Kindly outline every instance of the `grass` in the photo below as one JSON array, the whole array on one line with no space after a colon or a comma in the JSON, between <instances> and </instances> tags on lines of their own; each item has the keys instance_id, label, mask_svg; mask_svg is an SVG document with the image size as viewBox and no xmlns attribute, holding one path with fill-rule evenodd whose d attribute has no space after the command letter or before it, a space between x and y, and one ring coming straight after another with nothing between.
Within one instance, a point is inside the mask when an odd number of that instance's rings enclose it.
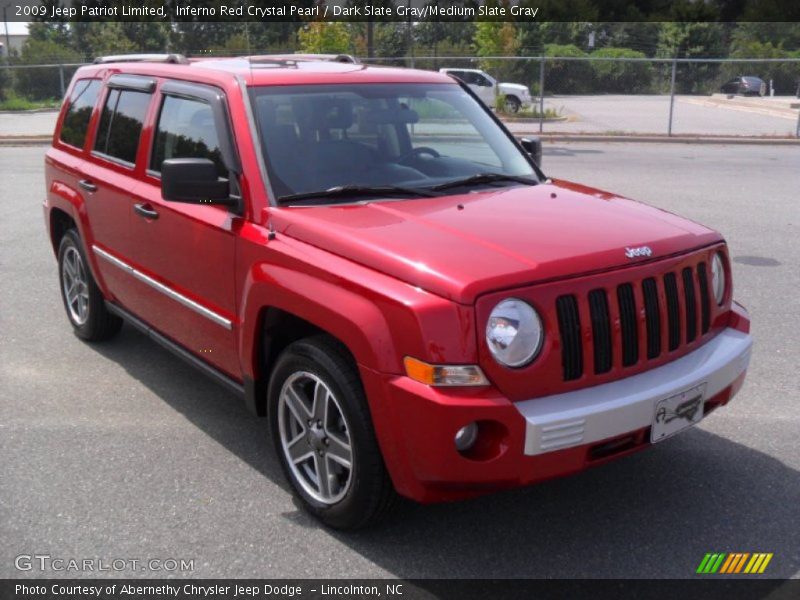
<instances>
[{"instance_id":1,"label":"grass","mask_svg":"<svg viewBox=\"0 0 800 600\"><path fill-rule=\"evenodd\" d=\"M24 111L47 108L59 108L61 101L56 99L50 99L39 101L30 100L16 95L14 92L9 92L4 99L0 100L0 111Z\"/></svg>"},{"instance_id":2,"label":"grass","mask_svg":"<svg viewBox=\"0 0 800 600\"><path fill-rule=\"evenodd\" d=\"M537 104L532 105L525 109L521 108L518 112L514 113L506 110L506 96L502 94L497 96L495 104L495 111L499 116L522 118L531 118L540 119L542 115ZM563 107L557 109L548 107L544 111L543 117L546 119L556 119L562 117Z\"/></svg>"},{"instance_id":3,"label":"grass","mask_svg":"<svg viewBox=\"0 0 800 600\"><path fill-rule=\"evenodd\" d=\"M517 113L513 113L502 110L497 112L502 116L522 118L533 118L538 119L542 116L538 106L533 106L527 109L520 109ZM562 108L549 108L545 108L543 117L546 119L554 119L562 117Z\"/></svg>"}]
</instances>

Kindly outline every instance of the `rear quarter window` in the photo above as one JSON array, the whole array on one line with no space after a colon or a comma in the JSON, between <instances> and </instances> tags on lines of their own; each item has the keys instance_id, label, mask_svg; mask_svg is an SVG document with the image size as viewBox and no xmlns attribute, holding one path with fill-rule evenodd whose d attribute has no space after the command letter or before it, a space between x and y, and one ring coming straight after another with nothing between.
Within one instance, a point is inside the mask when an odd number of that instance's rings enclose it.
<instances>
[{"instance_id":1,"label":"rear quarter window","mask_svg":"<svg viewBox=\"0 0 800 600\"><path fill-rule=\"evenodd\" d=\"M88 79L77 81L69 100L69 107L63 121L59 139L64 143L79 148L83 148L91 116L101 88L101 81Z\"/></svg>"},{"instance_id":2,"label":"rear quarter window","mask_svg":"<svg viewBox=\"0 0 800 600\"><path fill-rule=\"evenodd\" d=\"M99 125L94 147L94 151L104 155L127 163L134 164L145 117L152 95L151 93L122 89L111 89L106 99Z\"/></svg>"}]
</instances>

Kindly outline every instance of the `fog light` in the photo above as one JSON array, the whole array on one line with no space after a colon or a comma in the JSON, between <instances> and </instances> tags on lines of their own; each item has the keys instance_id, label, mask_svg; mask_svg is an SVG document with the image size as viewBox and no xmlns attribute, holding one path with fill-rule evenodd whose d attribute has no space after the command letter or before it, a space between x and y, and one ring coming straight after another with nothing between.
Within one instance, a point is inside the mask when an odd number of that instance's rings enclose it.
<instances>
[{"instance_id":1,"label":"fog light","mask_svg":"<svg viewBox=\"0 0 800 600\"><path fill-rule=\"evenodd\" d=\"M456 448L460 452L464 452L470 449L475 443L477 439L478 431L477 423L473 422L458 430L454 439Z\"/></svg>"}]
</instances>

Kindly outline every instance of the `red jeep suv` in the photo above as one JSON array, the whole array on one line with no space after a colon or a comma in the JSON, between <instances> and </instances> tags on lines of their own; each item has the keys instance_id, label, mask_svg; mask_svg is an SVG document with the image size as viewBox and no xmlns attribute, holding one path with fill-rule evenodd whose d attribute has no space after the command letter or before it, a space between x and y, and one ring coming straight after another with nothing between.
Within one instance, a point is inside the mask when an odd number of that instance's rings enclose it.
<instances>
[{"instance_id":1,"label":"red jeep suv","mask_svg":"<svg viewBox=\"0 0 800 600\"><path fill-rule=\"evenodd\" d=\"M367 66L342 57L270 56L189 61L178 55L109 57L78 70L68 90L46 161L45 221L59 265L59 282L68 318L79 339L98 341L113 337L125 320L242 397L250 411L268 418L275 449L289 482L308 510L330 526L345 529L366 526L384 514L397 494L422 502L450 500L570 474L656 443L694 424L731 399L743 383L751 352L748 315L732 298L730 259L723 237L704 226L610 193L544 177L535 159L535 141L517 141L465 85L437 72Z\"/></svg>"}]
</instances>

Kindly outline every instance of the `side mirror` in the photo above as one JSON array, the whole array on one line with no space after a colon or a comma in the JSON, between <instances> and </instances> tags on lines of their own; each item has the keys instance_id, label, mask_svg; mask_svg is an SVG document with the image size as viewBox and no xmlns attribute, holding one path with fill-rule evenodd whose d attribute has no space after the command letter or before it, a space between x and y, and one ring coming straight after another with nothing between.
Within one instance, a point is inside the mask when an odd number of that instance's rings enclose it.
<instances>
[{"instance_id":1,"label":"side mirror","mask_svg":"<svg viewBox=\"0 0 800 600\"><path fill-rule=\"evenodd\" d=\"M519 141L524 150L530 155L537 166L541 167L542 155L542 144L541 139L537 137L531 138L521 138Z\"/></svg>"},{"instance_id":2,"label":"side mirror","mask_svg":"<svg viewBox=\"0 0 800 600\"><path fill-rule=\"evenodd\" d=\"M161 180L162 196L165 200L177 202L196 204L217 204L229 206L234 206L239 202L230 196L229 180L220 179L217 175L217 168L211 160L203 158L178 158L165 160L162 164L161 173Z\"/></svg>"}]
</instances>

